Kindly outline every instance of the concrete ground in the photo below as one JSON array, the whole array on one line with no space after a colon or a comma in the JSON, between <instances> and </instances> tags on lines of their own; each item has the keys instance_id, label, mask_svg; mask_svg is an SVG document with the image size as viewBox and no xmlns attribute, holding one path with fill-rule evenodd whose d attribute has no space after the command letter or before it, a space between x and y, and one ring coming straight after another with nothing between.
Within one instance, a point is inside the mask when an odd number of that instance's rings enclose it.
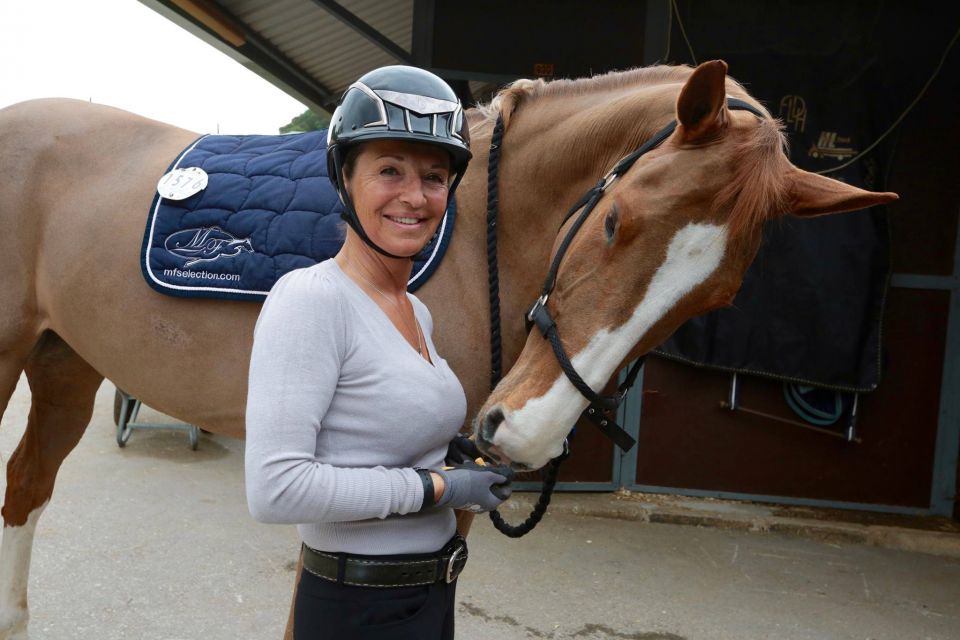
<instances>
[{"instance_id":1,"label":"concrete ground","mask_svg":"<svg viewBox=\"0 0 960 640\"><path fill-rule=\"evenodd\" d=\"M920 545L927 553L904 551L902 544L876 545L876 539L839 536L808 539L802 526L771 520L771 514L722 505L684 506L693 516L682 519L667 505L600 496L562 496L535 532L520 540L505 539L479 518L470 537L471 560L459 584L458 639L599 639L659 640L770 639L946 640L960 638L960 561L954 553L957 534L940 534L939 545ZM99 393L95 416L83 440L62 468L53 500L39 522L30 581L32 639L238 640L280 639L287 615L298 543L293 527L257 524L248 517L243 494L242 441L203 435L198 451L190 451L186 434L162 431L135 431L126 448L118 449L112 420L113 386L105 382ZM22 381L0 426L0 455L6 463L19 438L30 402ZM145 411L141 419L164 417ZM616 516L599 518L576 513ZM738 526L743 519L756 526Z\"/></svg>"}]
</instances>

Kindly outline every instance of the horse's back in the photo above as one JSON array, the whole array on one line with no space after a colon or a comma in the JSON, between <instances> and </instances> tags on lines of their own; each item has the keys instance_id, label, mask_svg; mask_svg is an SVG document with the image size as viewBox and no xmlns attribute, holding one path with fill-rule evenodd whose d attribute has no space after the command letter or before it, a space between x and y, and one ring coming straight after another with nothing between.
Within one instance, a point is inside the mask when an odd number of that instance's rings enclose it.
<instances>
[{"instance_id":1,"label":"horse's back","mask_svg":"<svg viewBox=\"0 0 960 640\"><path fill-rule=\"evenodd\" d=\"M195 133L111 107L66 98L52 98L27 101L0 109L0 169L4 176L20 176L25 178L23 186L28 187L30 182L35 182L38 175L54 174L61 178L80 175L86 183L94 170L121 167L125 170L136 170L144 161L157 162L152 153L148 157L142 151L158 149L166 141L169 149L174 153L195 137ZM11 185L4 185L4 192Z\"/></svg>"},{"instance_id":2,"label":"horse's back","mask_svg":"<svg viewBox=\"0 0 960 640\"><path fill-rule=\"evenodd\" d=\"M0 289L8 307L0 319L0 347L38 329L50 328L49 315L55 310L44 304L44 294L52 292L91 254L92 235L102 234L102 228L111 228L135 245L138 231L122 224L137 208L144 213L152 195L145 177L163 169L164 160L196 135L113 108L70 99L41 99L16 104L0 110ZM153 150L163 147L165 151L150 159ZM126 216L116 216L117 209L125 212Z\"/></svg>"},{"instance_id":3,"label":"horse's back","mask_svg":"<svg viewBox=\"0 0 960 640\"><path fill-rule=\"evenodd\" d=\"M174 154L196 137L194 133L110 107L69 99L40 99L16 104L0 110L0 222L9 229L11 223L20 226L40 218L47 212L90 192L109 192L114 200L124 196L124 187L141 192L143 185L136 179L147 174L156 178L157 166L161 170ZM137 194L149 203L150 192Z\"/></svg>"},{"instance_id":4,"label":"horse's back","mask_svg":"<svg viewBox=\"0 0 960 640\"><path fill-rule=\"evenodd\" d=\"M222 301L197 302L160 295L145 284L140 268L140 251L145 225L158 180L173 160L198 134L117 109L74 100L46 99L23 103L0 110L0 255L0 291L6 300L10 291L32 315L30 324L54 331L97 370L151 404L201 424L220 422L184 412L179 405L198 404L195 398L184 399L184 379L198 389L204 386L192 378L191 357L202 358L207 347L221 343L227 349L221 360L232 370L214 373L229 381L228 389L209 383L203 393L216 397L222 393L229 397L229 404L212 398L213 405L232 407L226 422L237 424L236 407L242 405L240 378L245 370L256 306L233 304L231 314ZM153 368L133 361L137 358L157 364ZM13 280L3 274L17 274Z\"/></svg>"},{"instance_id":5,"label":"horse's back","mask_svg":"<svg viewBox=\"0 0 960 640\"><path fill-rule=\"evenodd\" d=\"M9 271L4 262L17 260L17 272L38 284L55 286L60 275L100 253L97 248L108 242L116 255L134 252L158 178L175 155L195 137L194 133L110 107L69 99L43 99L21 103L0 110L0 229L0 272ZM138 262L134 254L132 264L135 269Z\"/></svg>"},{"instance_id":6,"label":"horse's back","mask_svg":"<svg viewBox=\"0 0 960 640\"><path fill-rule=\"evenodd\" d=\"M160 130L176 130L187 132L172 125L154 120L110 106L68 98L42 98L25 101L0 108L0 136L11 133L10 126L34 134L68 132L85 133L91 125L123 127L150 127Z\"/></svg>"}]
</instances>

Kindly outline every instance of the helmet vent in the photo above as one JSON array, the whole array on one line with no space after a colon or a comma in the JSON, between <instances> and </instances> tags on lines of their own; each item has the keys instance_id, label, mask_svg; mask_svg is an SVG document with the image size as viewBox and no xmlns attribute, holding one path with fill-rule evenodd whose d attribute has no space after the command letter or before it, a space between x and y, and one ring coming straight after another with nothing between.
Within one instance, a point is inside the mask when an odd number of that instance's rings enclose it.
<instances>
[{"instance_id":1,"label":"helmet vent","mask_svg":"<svg viewBox=\"0 0 960 640\"><path fill-rule=\"evenodd\" d=\"M376 94L385 101L415 112L421 115L429 115L439 113L447 113L455 111L458 107L458 103L440 99L414 94L403 93L387 90L375 90Z\"/></svg>"}]
</instances>

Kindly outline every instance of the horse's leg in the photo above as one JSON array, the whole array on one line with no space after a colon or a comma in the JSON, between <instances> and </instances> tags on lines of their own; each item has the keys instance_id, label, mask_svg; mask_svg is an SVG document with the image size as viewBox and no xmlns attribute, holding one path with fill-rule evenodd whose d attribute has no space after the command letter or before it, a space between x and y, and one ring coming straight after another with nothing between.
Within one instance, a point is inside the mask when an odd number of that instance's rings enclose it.
<instances>
[{"instance_id":1,"label":"horse's leg","mask_svg":"<svg viewBox=\"0 0 960 640\"><path fill-rule=\"evenodd\" d=\"M0 349L0 419L4 415L10 399L14 392L32 347L33 341L27 345L19 345L11 349Z\"/></svg>"},{"instance_id":2,"label":"horse's leg","mask_svg":"<svg viewBox=\"0 0 960 640\"><path fill-rule=\"evenodd\" d=\"M18 579L17 574L22 571L23 559L20 553L3 551L4 547L0 545L0 639L25 637L26 630L27 612L25 601L21 605L21 600L13 590L8 589L4 585L26 583L26 578ZM0 352L0 418L4 415L37 337L33 336L22 340L4 340L3 348ZM5 532L2 539L7 542L7 536Z\"/></svg>"},{"instance_id":3,"label":"horse's leg","mask_svg":"<svg viewBox=\"0 0 960 640\"><path fill-rule=\"evenodd\" d=\"M31 554L36 522L51 496L56 476L63 461L78 443L92 415L96 391L104 379L54 332L45 331L24 366L32 394L32 402L26 429L7 466L7 489L2 513L4 521L3 538L0 547L0 640L26 640L28 616L27 588Z\"/></svg>"}]
</instances>

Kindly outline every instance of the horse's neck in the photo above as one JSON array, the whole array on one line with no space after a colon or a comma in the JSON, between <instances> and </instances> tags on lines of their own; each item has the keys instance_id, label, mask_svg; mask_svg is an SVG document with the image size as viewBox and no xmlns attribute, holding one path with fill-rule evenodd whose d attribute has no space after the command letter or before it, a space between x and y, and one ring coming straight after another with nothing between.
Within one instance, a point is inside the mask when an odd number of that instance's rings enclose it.
<instances>
[{"instance_id":1,"label":"horse's neck","mask_svg":"<svg viewBox=\"0 0 960 640\"><path fill-rule=\"evenodd\" d=\"M643 87L622 87L592 94L541 97L524 104L512 117L504 136L500 174L501 209L505 215L522 220L525 225L544 225L554 232L571 205L615 165L622 158L635 150L673 117L674 93L667 84ZM529 244L529 233L520 243ZM545 244L549 249L552 234Z\"/></svg>"},{"instance_id":2,"label":"horse's neck","mask_svg":"<svg viewBox=\"0 0 960 640\"><path fill-rule=\"evenodd\" d=\"M624 88L599 94L542 98L523 105L512 117L504 135L498 172L499 200L498 238L505 360L513 361L524 341L524 324L518 320L536 298L546 273L559 226L572 205L621 158L634 150L670 119L672 102L664 89L654 88L631 90Z\"/></svg>"},{"instance_id":3,"label":"horse's neck","mask_svg":"<svg viewBox=\"0 0 960 640\"><path fill-rule=\"evenodd\" d=\"M590 96L550 105L546 99L523 104L511 120L502 143L497 178L499 197L497 232L502 355L504 372L514 363L526 339L524 313L539 294L561 220L571 205L619 159L642 142L642 138L663 125L662 121L640 126L650 108L636 101L631 109L622 109L618 118L607 118L590 106ZM488 230L486 213L489 151L494 122L475 110L467 111L474 159L457 193L458 213L455 236L443 266L419 293L434 314L437 346L459 376L467 394L470 417L478 409L490 391L489 369L477 364L478 353L488 353L490 333L486 267ZM586 127L577 122L597 117L597 121ZM617 124L624 121L632 122L630 128ZM592 103L602 103L595 94Z\"/></svg>"}]
</instances>

